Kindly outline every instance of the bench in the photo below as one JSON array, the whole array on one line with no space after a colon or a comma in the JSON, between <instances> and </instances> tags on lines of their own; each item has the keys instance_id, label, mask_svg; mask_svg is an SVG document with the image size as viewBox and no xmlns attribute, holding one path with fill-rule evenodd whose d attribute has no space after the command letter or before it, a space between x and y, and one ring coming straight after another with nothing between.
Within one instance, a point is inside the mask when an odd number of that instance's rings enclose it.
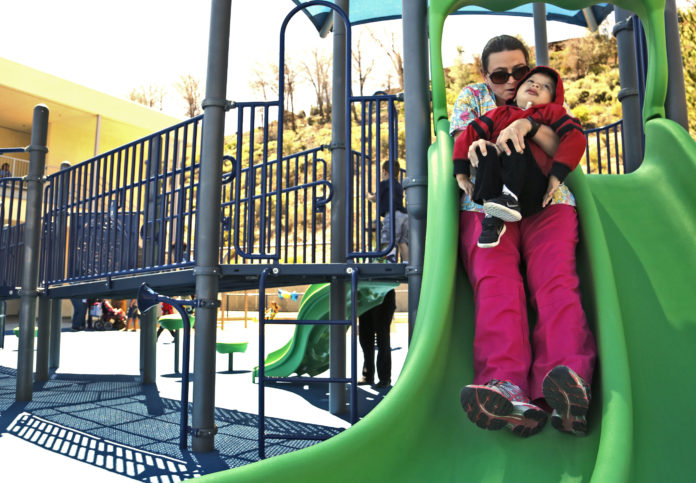
<instances>
[{"instance_id":1,"label":"bench","mask_svg":"<svg viewBox=\"0 0 696 483\"><path fill-rule=\"evenodd\" d=\"M233 372L233 355L236 351L242 353L246 351L248 342L227 343L223 342L216 342L216 349L218 353L223 354L229 354L229 358L228 367L229 372Z\"/></svg>"}]
</instances>

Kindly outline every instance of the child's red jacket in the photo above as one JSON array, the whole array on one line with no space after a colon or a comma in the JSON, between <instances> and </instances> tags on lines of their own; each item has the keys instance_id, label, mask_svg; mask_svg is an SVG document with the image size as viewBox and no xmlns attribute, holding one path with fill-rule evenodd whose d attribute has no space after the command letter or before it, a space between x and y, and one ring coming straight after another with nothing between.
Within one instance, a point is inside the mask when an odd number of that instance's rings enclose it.
<instances>
[{"instance_id":1,"label":"child's red jacket","mask_svg":"<svg viewBox=\"0 0 696 483\"><path fill-rule=\"evenodd\" d=\"M542 171L546 176L555 175L561 182L578 165L586 149L586 139L578 120L569 115L563 106L564 100L563 84L559 74L548 66L537 66L517 83L516 92L530 76L536 72L541 72L556 78L556 98L550 103L533 106L524 110L513 103L495 108L471 122L455 142L453 159L455 165L454 174L463 173L469 175L470 165L468 158L469 147L475 140L484 139L495 142L500 132L514 121L530 117L539 123L551 127L561 140L553 158L549 157L535 142L528 142L532 155Z\"/></svg>"}]
</instances>

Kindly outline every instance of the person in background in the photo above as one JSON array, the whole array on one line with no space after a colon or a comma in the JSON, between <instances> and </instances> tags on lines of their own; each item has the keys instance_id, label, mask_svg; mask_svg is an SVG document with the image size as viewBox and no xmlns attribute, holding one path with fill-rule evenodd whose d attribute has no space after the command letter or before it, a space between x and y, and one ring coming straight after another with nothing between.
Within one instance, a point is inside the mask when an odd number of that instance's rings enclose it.
<instances>
[{"instance_id":1,"label":"person in background","mask_svg":"<svg viewBox=\"0 0 696 483\"><path fill-rule=\"evenodd\" d=\"M363 313L359 318L359 325L358 330L359 340L364 356L364 361L362 373L363 378L358 381L358 385L373 385L377 388L385 388L391 386L391 360L390 327L396 308L395 290L391 289L385 296L382 303ZM379 380L378 384L374 384L375 366L375 338L377 343L377 373Z\"/></svg>"},{"instance_id":2,"label":"person in background","mask_svg":"<svg viewBox=\"0 0 696 483\"><path fill-rule=\"evenodd\" d=\"M381 166L382 180L379 184L377 193L367 193L366 198L372 202L377 202L379 210L379 215L382 219L382 226L380 236L380 242L382 247L388 246L394 232L394 247L387 256L387 261L394 263L397 262L397 246L403 263L408 262L408 249L409 219L403 201L403 188L397 177L400 170L399 162L395 160L393 164L393 177L389 177L389 161L385 161ZM390 205L394 214L394 226L393 231L391 226ZM391 189L393 196L393 204L390 204L389 194Z\"/></svg>"},{"instance_id":3,"label":"person in background","mask_svg":"<svg viewBox=\"0 0 696 483\"><path fill-rule=\"evenodd\" d=\"M161 302L161 315L171 315L175 313L174 307L166 302ZM160 325L158 329L156 335L157 340L164 329L164 327ZM167 329L172 337L175 338L176 332L172 329Z\"/></svg>"},{"instance_id":4,"label":"person in background","mask_svg":"<svg viewBox=\"0 0 696 483\"><path fill-rule=\"evenodd\" d=\"M12 177L12 174L8 163L3 163L1 167L0 168L0 178Z\"/></svg>"},{"instance_id":5,"label":"person in background","mask_svg":"<svg viewBox=\"0 0 696 483\"><path fill-rule=\"evenodd\" d=\"M80 331L85 329L85 323L87 312L87 299L74 299L70 299L73 306L72 326L71 329L73 331Z\"/></svg>"}]
</instances>

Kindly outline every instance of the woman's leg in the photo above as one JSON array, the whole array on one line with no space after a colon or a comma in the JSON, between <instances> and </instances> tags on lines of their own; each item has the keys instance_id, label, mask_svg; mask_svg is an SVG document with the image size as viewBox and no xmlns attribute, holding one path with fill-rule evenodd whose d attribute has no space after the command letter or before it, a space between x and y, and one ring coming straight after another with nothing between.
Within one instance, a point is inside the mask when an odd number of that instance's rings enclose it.
<instances>
[{"instance_id":1,"label":"woman's leg","mask_svg":"<svg viewBox=\"0 0 696 483\"><path fill-rule=\"evenodd\" d=\"M539 314L533 335L534 359L530 380L532 399L543 397L542 382L545 375L557 365L569 366L590 385L596 356L595 338L589 329L580 299L579 282L576 270L576 248L578 241L578 223L575 208L568 205L551 205L535 215L523 219L520 224L522 250L527 266L527 279L531 302Z\"/></svg>"},{"instance_id":2,"label":"woman's leg","mask_svg":"<svg viewBox=\"0 0 696 483\"><path fill-rule=\"evenodd\" d=\"M478 248L477 243L480 234L482 213L460 212L460 255L473 287L475 308L474 365L474 384L484 384L493 379L510 381L521 388L525 393L529 393L528 375L531 363L531 352L524 286L520 272L519 223L507 223L507 231L502 237L498 246L493 248Z\"/></svg>"}]
</instances>

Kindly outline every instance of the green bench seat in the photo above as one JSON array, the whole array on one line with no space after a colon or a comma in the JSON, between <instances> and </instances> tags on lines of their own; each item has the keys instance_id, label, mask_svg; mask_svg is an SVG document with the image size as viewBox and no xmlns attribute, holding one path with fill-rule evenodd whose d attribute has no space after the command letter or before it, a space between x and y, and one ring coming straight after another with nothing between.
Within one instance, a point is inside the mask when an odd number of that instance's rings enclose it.
<instances>
[{"instance_id":1,"label":"green bench seat","mask_svg":"<svg viewBox=\"0 0 696 483\"><path fill-rule=\"evenodd\" d=\"M15 327L13 330L14 335L18 337L19 337L19 327ZM38 332L38 328L35 327L34 333L34 337L37 337Z\"/></svg>"},{"instance_id":2,"label":"green bench seat","mask_svg":"<svg viewBox=\"0 0 696 483\"><path fill-rule=\"evenodd\" d=\"M216 342L216 348L217 352L223 354L229 354L229 358L228 367L229 372L233 372L233 355L236 351L242 353L246 351L249 342L240 342L232 343L220 342Z\"/></svg>"}]
</instances>

